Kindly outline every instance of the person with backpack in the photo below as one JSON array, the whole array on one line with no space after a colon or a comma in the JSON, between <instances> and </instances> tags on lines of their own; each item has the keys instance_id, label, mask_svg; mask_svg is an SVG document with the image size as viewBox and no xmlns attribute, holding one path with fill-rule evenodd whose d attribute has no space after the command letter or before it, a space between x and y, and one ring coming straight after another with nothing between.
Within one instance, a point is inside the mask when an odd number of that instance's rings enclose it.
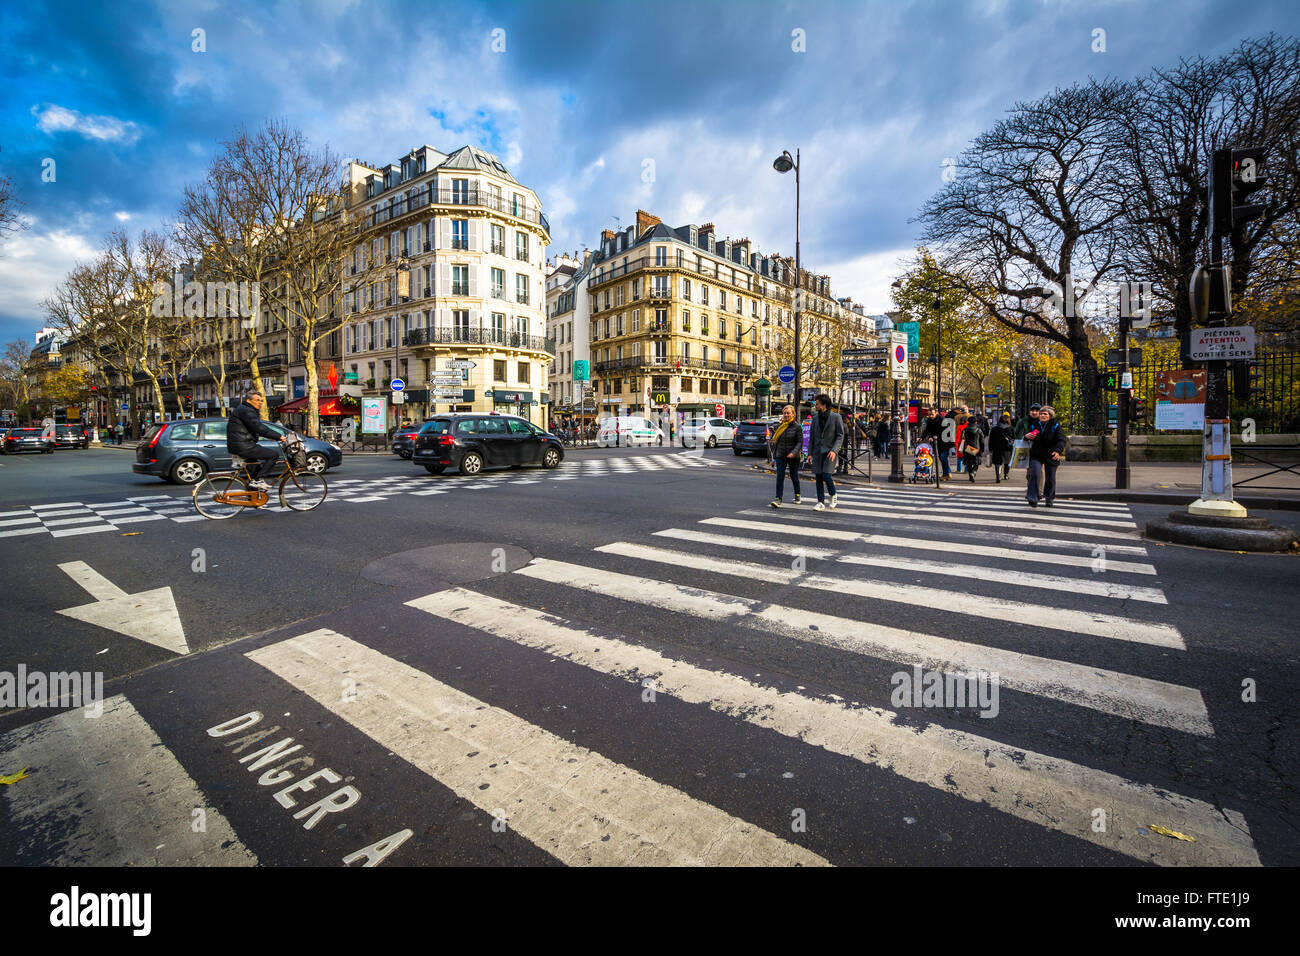
<instances>
[{"instance_id":1,"label":"person with backpack","mask_svg":"<svg viewBox=\"0 0 1300 956\"><path fill-rule=\"evenodd\" d=\"M1057 468L1066 451L1067 439L1064 431L1054 417L1054 408L1044 405L1038 410L1038 420L1036 426L1026 434L1025 438L1031 442L1027 472L1027 500L1030 506L1036 508L1040 497L1040 479L1042 482L1041 496L1046 507L1052 507L1056 491L1055 484Z\"/></svg>"},{"instance_id":2,"label":"person with backpack","mask_svg":"<svg viewBox=\"0 0 1300 956\"><path fill-rule=\"evenodd\" d=\"M995 475L995 483L1009 477L1010 462L1015 439L1011 424L1011 419L1009 413L1003 413L997 424L993 426L989 439L990 456Z\"/></svg>"},{"instance_id":3,"label":"person with backpack","mask_svg":"<svg viewBox=\"0 0 1300 956\"><path fill-rule=\"evenodd\" d=\"M972 418L967 423L961 434L958 447L971 483L974 483L986 445L986 441L977 419Z\"/></svg>"}]
</instances>

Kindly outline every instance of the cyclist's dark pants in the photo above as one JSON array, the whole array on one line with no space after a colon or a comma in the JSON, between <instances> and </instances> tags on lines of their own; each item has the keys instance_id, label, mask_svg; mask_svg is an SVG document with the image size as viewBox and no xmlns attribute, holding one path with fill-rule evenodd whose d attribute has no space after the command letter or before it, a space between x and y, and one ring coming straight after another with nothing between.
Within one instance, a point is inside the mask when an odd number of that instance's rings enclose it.
<instances>
[{"instance_id":1,"label":"cyclist's dark pants","mask_svg":"<svg viewBox=\"0 0 1300 956\"><path fill-rule=\"evenodd\" d=\"M262 474L271 470L274 462L279 456L279 451L275 449L265 448L259 445L253 445L236 450L232 449L232 454L246 460L248 473L251 480L257 480Z\"/></svg>"}]
</instances>

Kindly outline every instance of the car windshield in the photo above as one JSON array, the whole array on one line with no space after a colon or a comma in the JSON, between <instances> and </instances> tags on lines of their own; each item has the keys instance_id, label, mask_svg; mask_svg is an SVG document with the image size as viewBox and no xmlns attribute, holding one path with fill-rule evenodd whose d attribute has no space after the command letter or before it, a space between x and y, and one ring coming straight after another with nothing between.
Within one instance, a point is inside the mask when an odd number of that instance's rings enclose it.
<instances>
[{"instance_id":1,"label":"car windshield","mask_svg":"<svg viewBox=\"0 0 1300 956\"><path fill-rule=\"evenodd\" d=\"M451 423L447 420L432 420L424 423L420 430L420 434L443 435L447 434Z\"/></svg>"},{"instance_id":2,"label":"car windshield","mask_svg":"<svg viewBox=\"0 0 1300 956\"><path fill-rule=\"evenodd\" d=\"M11 434L17 436L32 436L41 434L40 429L30 428L20 428L12 430Z\"/></svg>"}]
</instances>

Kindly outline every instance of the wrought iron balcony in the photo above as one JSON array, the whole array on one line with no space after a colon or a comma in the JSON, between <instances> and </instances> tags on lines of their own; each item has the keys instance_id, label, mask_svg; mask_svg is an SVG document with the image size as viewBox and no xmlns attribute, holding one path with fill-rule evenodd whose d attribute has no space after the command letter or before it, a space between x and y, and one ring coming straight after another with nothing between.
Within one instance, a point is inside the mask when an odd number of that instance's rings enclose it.
<instances>
[{"instance_id":1,"label":"wrought iron balcony","mask_svg":"<svg viewBox=\"0 0 1300 956\"><path fill-rule=\"evenodd\" d=\"M451 328L413 329L403 337L403 345L409 347L433 345L477 345L542 351L554 355L555 349L554 339L492 329L449 327Z\"/></svg>"},{"instance_id":2,"label":"wrought iron balcony","mask_svg":"<svg viewBox=\"0 0 1300 956\"><path fill-rule=\"evenodd\" d=\"M471 188L467 190L449 189L436 190L424 189L409 199L404 195L398 198L390 208L380 208L366 218L365 225L370 228L382 223L397 220L408 214L433 205L446 206L472 206L489 209L540 226L549 236L550 231L548 218L537 208L523 203L516 203L511 199Z\"/></svg>"}]
</instances>

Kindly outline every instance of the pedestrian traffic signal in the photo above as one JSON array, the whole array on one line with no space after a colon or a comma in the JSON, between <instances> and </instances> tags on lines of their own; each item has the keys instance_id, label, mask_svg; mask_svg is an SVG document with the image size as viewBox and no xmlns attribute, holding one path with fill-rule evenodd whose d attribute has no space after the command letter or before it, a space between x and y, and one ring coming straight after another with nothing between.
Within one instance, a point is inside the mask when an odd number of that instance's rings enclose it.
<instances>
[{"instance_id":1,"label":"pedestrian traffic signal","mask_svg":"<svg viewBox=\"0 0 1300 956\"><path fill-rule=\"evenodd\" d=\"M1147 414L1147 403L1145 399L1139 398L1134 398L1131 403L1130 408L1132 419L1144 419Z\"/></svg>"},{"instance_id":2,"label":"pedestrian traffic signal","mask_svg":"<svg viewBox=\"0 0 1300 956\"><path fill-rule=\"evenodd\" d=\"M1108 371L1103 375L1102 386L1105 391L1117 391L1119 384L1119 374L1115 371Z\"/></svg>"},{"instance_id":3,"label":"pedestrian traffic signal","mask_svg":"<svg viewBox=\"0 0 1300 956\"><path fill-rule=\"evenodd\" d=\"M1263 215L1266 207L1261 203L1247 204L1245 199L1267 184L1267 178L1262 172L1265 151L1263 147L1250 147L1241 149L1217 149L1213 152L1210 183L1211 236L1228 237L1232 230Z\"/></svg>"}]
</instances>

